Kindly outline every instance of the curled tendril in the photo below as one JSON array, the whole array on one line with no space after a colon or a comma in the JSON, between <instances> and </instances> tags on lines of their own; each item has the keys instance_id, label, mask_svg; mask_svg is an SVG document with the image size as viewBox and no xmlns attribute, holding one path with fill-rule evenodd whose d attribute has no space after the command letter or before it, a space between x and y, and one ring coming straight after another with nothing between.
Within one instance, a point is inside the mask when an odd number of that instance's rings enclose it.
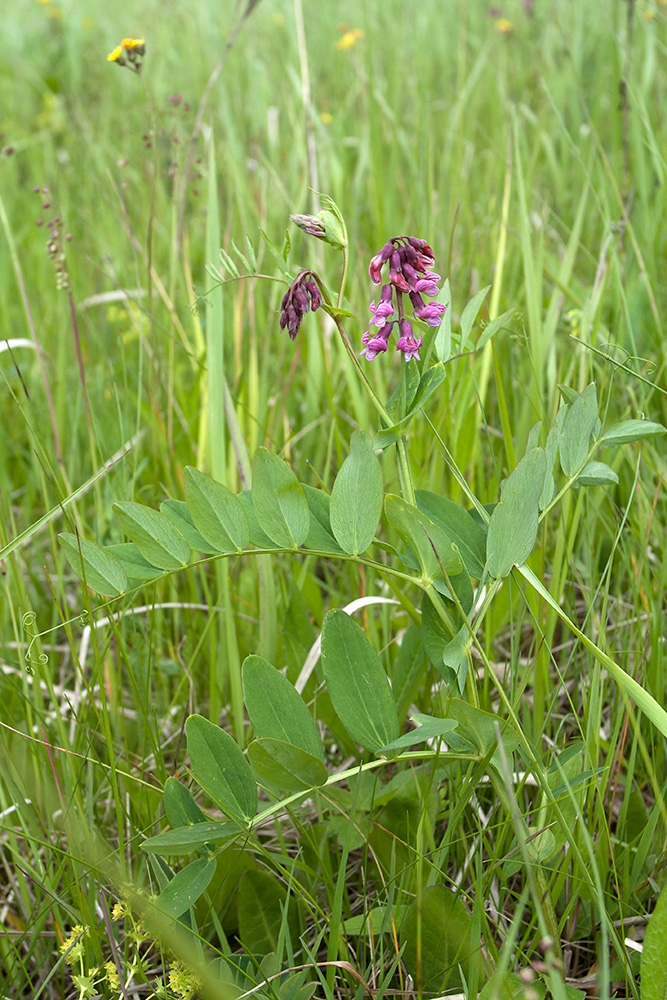
<instances>
[{"instance_id":1,"label":"curled tendril","mask_svg":"<svg viewBox=\"0 0 667 1000\"><path fill-rule=\"evenodd\" d=\"M43 651L39 653L36 657L33 657L32 650L35 643L40 637L40 633L32 631L37 619L35 611L28 611L22 617L22 623L23 629L27 636L30 636L30 641L24 657L26 662L26 669L29 674L34 674L33 664L38 663L43 665L49 662L48 655Z\"/></svg>"},{"instance_id":2,"label":"curled tendril","mask_svg":"<svg viewBox=\"0 0 667 1000\"><path fill-rule=\"evenodd\" d=\"M27 669L30 674L34 673L33 664L38 663L43 665L48 663L49 661L48 655L43 651L39 653L35 658L32 654L32 649L36 640L39 638L39 635L34 635L29 645L24 657L27 664Z\"/></svg>"},{"instance_id":3,"label":"curled tendril","mask_svg":"<svg viewBox=\"0 0 667 1000\"><path fill-rule=\"evenodd\" d=\"M22 626L25 632L36 623L36 613L33 611L27 611L22 617Z\"/></svg>"},{"instance_id":4,"label":"curled tendril","mask_svg":"<svg viewBox=\"0 0 667 1000\"><path fill-rule=\"evenodd\" d=\"M80 615L78 619L78 623L83 627L89 626L90 620L90 614L88 610L84 610Z\"/></svg>"}]
</instances>

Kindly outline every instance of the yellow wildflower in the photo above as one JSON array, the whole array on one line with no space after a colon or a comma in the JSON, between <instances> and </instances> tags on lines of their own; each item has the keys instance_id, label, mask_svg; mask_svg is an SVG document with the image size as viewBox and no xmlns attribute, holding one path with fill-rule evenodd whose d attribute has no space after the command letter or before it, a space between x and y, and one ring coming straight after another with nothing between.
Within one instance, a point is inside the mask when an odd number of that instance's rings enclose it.
<instances>
[{"instance_id":1,"label":"yellow wildflower","mask_svg":"<svg viewBox=\"0 0 667 1000\"><path fill-rule=\"evenodd\" d=\"M500 18L496 20L496 28L499 33L507 35L511 33L513 29L512 22L505 18Z\"/></svg>"},{"instance_id":2,"label":"yellow wildflower","mask_svg":"<svg viewBox=\"0 0 667 1000\"><path fill-rule=\"evenodd\" d=\"M169 986L173 993L182 1000L191 1000L192 996L201 986L201 982L196 975L188 971L181 962L177 961L170 965L170 968L168 980Z\"/></svg>"},{"instance_id":3,"label":"yellow wildflower","mask_svg":"<svg viewBox=\"0 0 667 1000\"><path fill-rule=\"evenodd\" d=\"M320 116L322 123L326 125L331 124L333 120L332 114L326 111L323 111Z\"/></svg>"},{"instance_id":4,"label":"yellow wildflower","mask_svg":"<svg viewBox=\"0 0 667 1000\"><path fill-rule=\"evenodd\" d=\"M67 953L65 961L70 965L73 965L83 957L83 939L90 934L89 928L85 928L78 924L71 928L70 935L63 942L60 946L60 951L63 955Z\"/></svg>"},{"instance_id":5,"label":"yellow wildflower","mask_svg":"<svg viewBox=\"0 0 667 1000\"><path fill-rule=\"evenodd\" d=\"M348 50L356 45L364 35L364 31L359 28L346 29L339 39L335 44L335 49L342 51Z\"/></svg>"},{"instance_id":6,"label":"yellow wildflower","mask_svg":"<svg viewBox=\"0 0 667 1000\"><path fill-rule=\"evenodd\" d=\"M136 72L140 72L143 58L146 50L146 44L144 38L124 38L121 43L106 57L108 61L115 62L121 66L126 66Z\"/></svg>"},{"instance_id":7,"label":"yellow wildflower","mask_svg":"<svg viewBox=\"0 0 667 1000\"><path fill-rule=\"evenodd\" d=\"M114 962L108 960L104 966L107 980L111 989L116 990L120 990L120 979Z\"/></svg>"}]
</instances>

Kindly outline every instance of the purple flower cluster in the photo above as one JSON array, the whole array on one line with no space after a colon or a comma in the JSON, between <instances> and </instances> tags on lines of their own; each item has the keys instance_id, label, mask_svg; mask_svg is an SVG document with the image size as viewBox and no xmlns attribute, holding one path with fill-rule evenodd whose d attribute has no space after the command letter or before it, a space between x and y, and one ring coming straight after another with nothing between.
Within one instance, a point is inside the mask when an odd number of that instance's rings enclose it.
<instances>
[{"instance_id":1,"label":"purple flower cluster","mask_svg":"<svg viewBox=\"0 0 667 1000\"><path fill-rule=\"evenodd\" d=\"M287 329L291 340L295 340L305 315L309 310L316 311L322 304L321 293L311 271L303 271L297 277L284 296L281 303L280 328Z\"/></svg>"},{"instance_id":2,"label":"purple flower cluster","mask_svg":"<svg viewBox=\"0 0 667 1000\"><path fill-rule=\"evenodd\" d=\"M372 314L370 325L377 327L376 331L366 331L362 338L364 348L360 353L370 361L386 350L394 324L398 324L399 338L395 348L404 354L406 362L414 357L420 360L419 352L422 342L421 337L416 340L411 322L405 317L403 295L409 296L414 316L433 328L439 325L447 306L437 302L425 303L423 296L432 297L438 294L440 275L431 270L435 263L433 252L425 240L413 237L397 237L390 240L372 259L369 266L369 274L374 284L382 284L382 269L386 263L389 267L389 282L383 285L378 302L373 301L369 307ZM391 319L396 309L396 319Z\"/></svg>"}]
</instances>

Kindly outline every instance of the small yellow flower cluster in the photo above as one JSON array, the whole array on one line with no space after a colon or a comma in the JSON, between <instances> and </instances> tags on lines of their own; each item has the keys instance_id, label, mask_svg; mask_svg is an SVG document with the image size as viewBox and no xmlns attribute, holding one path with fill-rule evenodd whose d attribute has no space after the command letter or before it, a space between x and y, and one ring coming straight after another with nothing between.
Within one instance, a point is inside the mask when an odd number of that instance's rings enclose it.
<instances>
[{"instance_id":1,"label":"small yellow flower cluster","mask_svg":"<svg viewBox=\"0 0 667 1000\"><path fill-rule=\"evenodd\" d=\"M138 73L140 72L144 55L146 50L145 40L142 38L138 39L132 38L124 38L121 43L107 56L107 61L114 62L121 66L125 66L130 69Z\"/></svg>"},{"instance_id":2,"label":"small yellow flower cluster","mask_svg":"<svg viewBox=\"0 0 667 1000\"><path fill-rule=\"evenodd\" d=\"M114 905L112 912L112 919L115 921L123 918L129 914L129 910L125 902L117 901Z\"/></svg>"},{"instance_id":3,"label":"small yellow flower cluster","mask_svg":"<svg viewBox=\"0 0 667 1000\"><path fill-rule=\"evenodd\" d=\"M170 965L169 977L168 978L169 987L174 994L182 1000L190 1000L194 993L201 988L201 982L197 976L187 970L181 962L177 961Z\"/></svg>"},{"instance_id":4,"label":"small yellow flower cluster","mask_svg":"<svg viewBox=\"0 0 667 1000\"><path fill-rule=\"evenodd\" d=\"M512 22L505 18L498 18L495 23L497 31L501 34L507 35L511 34L513 29Z\"/></svg>"},{"instance_id":5,"label":"small yellow flower cluster","mask_svg":"<svg viewBox=\"0 0 667 1000\"><path fill-rule=\"evenodd\" d=\"M83 954L84 942L84 938L90 934L89 928L76 924L71 930L69 935L60 946L60 951L64 956L67 952L65 960L67 964L72 965L81 960Z\"/></svg>"},{"instance_id":6,"label":"small yellow flower cluster","mask_svg":"<svg viewBox=\"0 0 667 1000\"><path fill-rule=\"evenodd\" d=\"M107 961L104 966L107 982L112 990L120 990L120 979L115 964L111 961Z\"/></svg>"},{"instance_id":7,"label":"small yellow flower cluster","mask_svg":"<svg viewBox=\"0 0 667 1000\"><path fill-rule=\"evenodd\" d=\"M360 28L355 28L349 29L345 27L341 36L334 46L336 50L343 51L347 50L355 46L364 36L364 31Z\"/></svg>"}]
</instances>

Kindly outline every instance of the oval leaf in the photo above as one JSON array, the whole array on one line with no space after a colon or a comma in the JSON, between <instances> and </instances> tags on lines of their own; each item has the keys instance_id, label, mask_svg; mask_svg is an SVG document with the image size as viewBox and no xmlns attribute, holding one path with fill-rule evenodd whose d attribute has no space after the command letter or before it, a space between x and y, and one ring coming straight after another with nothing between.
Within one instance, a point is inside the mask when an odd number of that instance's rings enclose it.
<instances>
[{"instance_id":1,"label":"oval leaf","mask_svg":"<svg viewBox=\"0 0 667 1000\"><path fill-rule=\"evenodd\" d=\"M310 524L310 515L308 505L303 491L290 467L283 461L263 448L257 451L253 464L252 501L255 514L260 527L276 545L285 548L296 548L302 544L308 536Z\"/></svg>"},{"instance_id":2,"label":"oval leaf","mask_svg":"<svg viewBox=\"0 0 667 1000\"><path fill-rule=\"evenodd\" d=\"M171 827L175 828L205 822L207 818L195 801L190 790L183 785L174 777L168 777L165 783L164 792L164 804L166 817Z\"/></svg>"},{"instance_id":3,"label":"oval leaf","mask_svg":"<svg viewBox=\"0 0 667 1000\"><path fill-rule=\"evenodd\" d=\"M113 508L120 526L136 545L142 555L154 566L164 570L175 570L186 564L190 557L190 548L178 530L164 515L140 503L129 501L121 501L114 504Z\"/></svg>"},{"instance_id":4,"label":"oval leaf","mask_svg":"<svg viewBox=\"0 0 667 1000\"><path fill-rule=\"evenodd\" d=\"M228 816L247 822L257 811L258 797L256 784L249 765L243 753L232 737L218 726L199 715L191 715L185 725L188 750L194 775L201 786Z\"/></svg>"},{"instance_id":5,"label":"oval leaf","mask_svg":"<svg viewBox=\"0 0 667 1000\"><path fill-rule=\"evenodd\" d=\"M156 907L162 912L175 919L183 915L205 891L210 883L216 870L217 864L215 859L206 859L202 858L192 862L174 876L168 883L166 887L154 901Z\"/></svg>"},{"instance_id":6,"label":"oval leaf","mask_svg":"<svg viewBox=\"0 0 667 1000\"><path fill-rule=\"evenodd\" d=\"M376 533L382 510L383 492L382 475L377 457L373 453L370 437L363 431L357 430L351 438L351 452L345 460L336 478L331 495L330 514L331 526L335 539L346 553L357 556L367 549Z\"/></svg>"},{"instance_id":7,"label":"oval leaf","mask_svg":"<svg viewBox=\"0 0 667 1000\"><path fill-rule=\"evenodd\" d=\"M662 424L646 420L631 419L613 426L603 433L598 442L600 446L609 448L662 434L664 434L667 430Z\"/></svg>"},{"instance_id":8,"label":"oval leaf","mask_svg":"<svg viewBox=\"0 0 667 1000\"><path fill-rule=\"evenodd\" d=\"M322 663L327 686L335 711L352 737L366 749L377 752L397 738L400 732L397 712L389 682L378 656L360 627L343 610L332 610L325 616L322 634Z\"/></svg>"},{"instance_id":9,"label":"oval leaf","mask_svg":"<svg viewBox=\"0 0 667 1000\"><path fill-rule=\"evenodd\" d=\"M323 749L317 726L305 702L290 682L274 667L260 656L250 655L244 661L242 670L244 694L248 715L256 737L280 740L299 748L324 761Z\"/></svg>"},{"instance_id":10,"label":"oval leaf","mask_svg":"<svg viewBox=\"0 0 667 1000\"><path fill-rule=\"evenodd\" d=\"M304 547L328 553L341 554L343 550L333 536L330 518L330 496L322 491L302 483L302 488L306 497L311 515L309 533Z\"/></svg>"},{"instance_id":11,"label":"oval leaf","mask_svg":"<svg viewBox=\"0 0 667 1000\"><path fill-rule=\"evenodd\" d=\"M232 821L204 821L178 827L146 840L141 845L141 849L148 853L155 853L166 856L173 855L186 855L194 852L207 844L214 844L218 845L233 841L241 834L245 832L238 824Z\"/></svg>"},{"instance_id":12,"label":"oval leaf","mask_svg":"<svg viewBox=\"0 0 667 1000\"><path fill-rule=\"evenodd\" d=\"M470 515L462 506L442 496L426 490L417 490L415 495L417 507L442 529L456 546L471 577L479 579L482 575L486 559L486 532Z\"/></svg>"},{"instance_id":13,"label":"oval leaf","mask_svg":"<svg viewBox=\"0 0 667 1000\"><path fill-rule=\"evenodd\" d=\"M61 533L58 537L68 562L73 570L93 591L106 596L118 596L128 590L128 577L121 563L107 550L97 544L70 533Z\"/></svg>"},{"instance_id":14,"label":"oval leaf","mask_svg":"<svg viewBox=\"0 0 667 1000\"><path fill-rule=\"evenodd\" d=\"M513 566L524 563L532 551L537 537L539 506L546 475L546 456L543 449L535 448L525 456L501 486L501 497L491 516L487 538L488 570L492 578L503 578L509 574Z\"/></svg>"},{"instance_id":15,"label":"oval leaf","mask_svg":"<svg viewBox=\"0 0 667 1000\"><path fill-rule=\"evenodd\" d=\"M615 484L619 482L618 475L605 463L594 461L589 461L576 479L576 485L587 485L591 486Z\"/></svg>"},{"instance_id":16,"label":"oval leaf","mask_svg":"<svg viewBox=\"0 0 667 1000\"><path fill-rule=\"evenodd\" d=\"M402 750L429 740L435 740L444 736L459 724L454 719L440 719L424 715L417 714L411 718L419 723L419 727L399 737L383 749L385 751Z\"/></svg>"},{"instance_id":17,"label":"oval leaf","mask_svg":"<svg viewBox=\"0 0 667 1000\"><path fill-rule=\"evenodd\" d=\"M591 383L576 398L568 410L562 425L560 444L560 458L562 470L566 476L571 477L580 469L586 458L590 449L591 436L598 420L598 408L596 388L595 384Z\"/></svg>"},{"instance_id":18,"label":"oval leaf","mask_svg":"<svg viewBox=\"0 0 667 1000\"><path fill-rule=\"evenodd\" d=\"M129 580L148 582L158 579L164 575L164 570L157 568L147 561L133 542L109 545L105 548L122 564Z\"/></svg>"},{"instance_id":19,"label":"oval leaf","mask_svg":"<svg viewBox=\"0 0 667 1000\"><path fill-rule=\"evenodd\" d=\"M217 554L218 550L207 541L200 533L195 526L186 503L182 501L170 498L160 503L160 512L164 514L180 532L193 551L208 554Z\"/></svg>"},{"instance_id":20,"label":"oval leaf","mask_svg":"<svg viewBox=\"0 0 667 1000\"><path fill-rule=\"evenodd\" d=\"M423 579L431 582L435 579L444 577L444 573L450 576L460 573L462 568L461 556L446 533L433 521L416 507L389 493L385 499L385 511L388 521L399 536L411 549L418 561Z\"/></svg>"},{"instance_id":21,"label":"oval leaf","mask_svg":"<svg viewBox=\"0 0 667 1000\"><path fill-rule=\"evenodd\" d=\"M280 881L267 871L250 870L244 872L240 881L237 899L239 936L248 954L259 957L269 955L278 949L282 934L292 941L298 940L299 930L296 908L288 905L287 893ZM275 995L294 1000L302 1000L310 995L307 989L304 994L294 989L284 989L290 982L282 980L280 992Z\"/></svg>"},{"instance_id":22,"label":"oval leaf","mask_svg":"<svg viewBox=\"0 0 667 1000\"><path fill-rule=\"evenodd\" d=\"M328 773L322 760L293 745L277 739L263 738L250 743L248 747L248 755L253 769L259 781L268 787L292 792L305 791L325 784L328 778Z\"/></svg>"},{"instance_id":23,"label":"oval leaf","mask_svg":"<svg viewBox=\"0 0 667 1000\"><path fill-rule=\"evenodd\" d=\"M479 941L474 942L474 927L473 922L462 900L443 885L435 885L425 889L409 907L400 930L400 943L405 945L403 961L416 986L418 993L439 995L445 988L461 987L462 983L460 971L467 977L473 951L479 950Z\"/></svg>"},{"instance_id":24,"label":"oval leaf","mask_svg":"<svg viewBox=\"0 0 667 1000\"><path fill-rule=\"evenodd\" d=\"M221 552L241 551L248 545L250 538L250 531L247 517L244 510L236 496L222 484L191 467L186 467L184 475L184 488L187 505L196 528L207 541Z\"/></svg>"}]
</instances>

